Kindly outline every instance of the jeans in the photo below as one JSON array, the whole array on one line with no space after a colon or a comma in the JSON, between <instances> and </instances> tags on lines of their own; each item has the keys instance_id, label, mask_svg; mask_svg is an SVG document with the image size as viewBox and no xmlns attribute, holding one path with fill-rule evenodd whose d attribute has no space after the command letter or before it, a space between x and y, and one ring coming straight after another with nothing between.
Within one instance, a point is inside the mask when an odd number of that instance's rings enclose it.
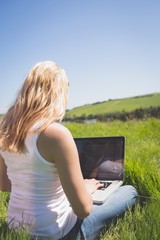
<instances>
[{"instance_id":1,"label":"jeans","mask_svg":"<svg viewBox=\"0 0 160 240\"><path fill-rule=\"evenodd\" d=\"M129 208L130 208L135 205L137 197L137 193L134 187L129 185L125 185L127 186L122 186L115 191L102 205L93 205L93 208L89 216L83 220L79 219L77 221L75 225L71 230L66 236L61 239L65 240L97 240L102 230L106 229L106 226L114 220L115 220L119 217Z\"/></svg>"}]
</instances>

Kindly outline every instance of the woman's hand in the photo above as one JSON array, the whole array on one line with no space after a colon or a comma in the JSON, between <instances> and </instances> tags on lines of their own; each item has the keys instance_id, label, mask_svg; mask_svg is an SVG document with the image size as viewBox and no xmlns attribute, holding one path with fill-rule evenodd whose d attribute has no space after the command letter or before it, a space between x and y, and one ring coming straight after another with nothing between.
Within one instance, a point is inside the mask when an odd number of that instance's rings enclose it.
<instances>
[{"instance_id":1,"label":"woman's hand","mask_svg":"<svg viewBox=\"0 0 160 240\"><path fill-rule=\"evenodd\" d=\"M91 179L84 179L84 180L88 193L92 194L93 193L99 188L102 188L103 186L104 185L97 180L93 178Z\"/></svg>"}]
</instances>

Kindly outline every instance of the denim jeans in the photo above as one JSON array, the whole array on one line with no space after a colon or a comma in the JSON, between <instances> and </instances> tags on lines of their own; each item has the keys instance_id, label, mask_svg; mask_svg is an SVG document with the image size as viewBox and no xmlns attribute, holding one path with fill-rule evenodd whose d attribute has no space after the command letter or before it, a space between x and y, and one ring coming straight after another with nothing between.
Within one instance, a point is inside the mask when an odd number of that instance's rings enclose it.
<instances>
[{"instance_id":1,"label":"denim jeans","mask_svg":"<svg viewBox=\"0 0 160 240\"><path fill-rule=\"evenodd\" d=\"M106 228L106 226L114 220L115 220L119 217L129 208L130 208L135 205L137 197L137 193L134 187L129 185L125 185L127 186L122 186L115 191L102 205L93 205L93 207L92 211L88 217L83 220L79 219L77 221L75 225L71 230L66 236L61 239L65 240L97 240L99 236L101 231Z\"/></svg>"}]
</instances>

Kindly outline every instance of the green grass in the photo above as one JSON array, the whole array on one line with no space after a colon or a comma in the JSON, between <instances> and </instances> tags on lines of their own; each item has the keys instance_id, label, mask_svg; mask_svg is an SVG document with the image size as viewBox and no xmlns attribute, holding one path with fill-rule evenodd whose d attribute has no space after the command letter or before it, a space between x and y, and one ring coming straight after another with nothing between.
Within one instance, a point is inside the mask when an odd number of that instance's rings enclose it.
<instances>
[{"instance_id":1,"label":"green grass","mask_svg":"<svg viewBox=\"0 0 160 240\"><path fill-rule=\"evenodd\" d=\"M160 147L160 120L156 119L149 119L144 121L131 121L123 122L117 121L106 123L82 124L78 123L73 123L65 125L70 129L74 137L99 136L114 136L122 135L126 136L126 146L125 169L125 184L132 184L137 188L139 195L139 201L133 211L127 211L122 219L119 219L116 224L112 224L101 237L101 240L156 240L160 239ZM19 239L23 239L27 240L28 236L23 232L16 233L7 231L6 222L6 209L9 195L5 193L0 193L0 211L1 215L0 228L0 239L10 239L14 240ZM2 228L3 230L3 236L2 233Z\"/></svg>"},{"instance_id":2,"label":"green grass","mask_svg":"<svg viewBox=\"0 0 160 240\"><path fill-rule=\"evenodd\" d=\"M116 121L108 123L98 123L85 125L76 123L68 125L68 127L72 132L74 136L84 137L87 136L101 136L126 135L126 146L125 169L125 184L132 184L137 188L139 195L139 201L133 213L130 211L125 214L124 218L119 220L116 225L111 226L101 238L101 240L138 240L156 240L160 239L160 168L160 120L154 119L150 119L145 121L129 121L124 123L119 121ZM139 203L146 202L142 209L141 204Z\"/></svg>"},{"instance_id":3,"label":"green grass","mask_svg":"<svg viewBox=\"0 0 160 240\"><path fill-rule=\"evenodd\" d=\"M96 104L90 104L78 107L68 111L65 116L67 118L72 118L79 117L85 115L85 116L112 113L125 111L126 112L130 112L136 109L143 108L156 107L160 106L160 93L154 93L156 94L152 94L139 97L127 98L123 99L111 100Z\"/></svg>"},{"instance_id":4,"label":"green grass","mask_svg":"<svg viewBox=\"0 0 160 240\"><path fill-rule=\"evenodd\" d=\"M160 203L156 201L152 201L152 203L146 203L145 207L142 208L138 203L133 211L127 211L125 214L123 219L119 219L116 224L117 225L113 224L111 226L101 238L101 240L132 240L156 240L160 239L160 225L159 221L160 217L160 211L158 211L160 208Z\"/></svg>"}]
</instances>

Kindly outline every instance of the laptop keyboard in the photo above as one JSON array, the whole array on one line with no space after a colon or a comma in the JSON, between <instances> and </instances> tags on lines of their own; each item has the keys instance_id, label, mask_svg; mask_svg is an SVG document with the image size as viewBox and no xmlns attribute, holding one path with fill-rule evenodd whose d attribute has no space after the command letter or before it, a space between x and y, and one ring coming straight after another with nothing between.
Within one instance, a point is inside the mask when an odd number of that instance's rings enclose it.
<instances>
[{"instance_id":1,"label":"laptop keyboard","mask_svg":"<svg viewBox=\"0 0 160 240\"><path fill-rule=\"evenodd\" d=\"M112 182L107 182L101 181L99 182L104 185L103 186L101 189L104 189L108 187Z\"/></svg>"}]
</instances>

